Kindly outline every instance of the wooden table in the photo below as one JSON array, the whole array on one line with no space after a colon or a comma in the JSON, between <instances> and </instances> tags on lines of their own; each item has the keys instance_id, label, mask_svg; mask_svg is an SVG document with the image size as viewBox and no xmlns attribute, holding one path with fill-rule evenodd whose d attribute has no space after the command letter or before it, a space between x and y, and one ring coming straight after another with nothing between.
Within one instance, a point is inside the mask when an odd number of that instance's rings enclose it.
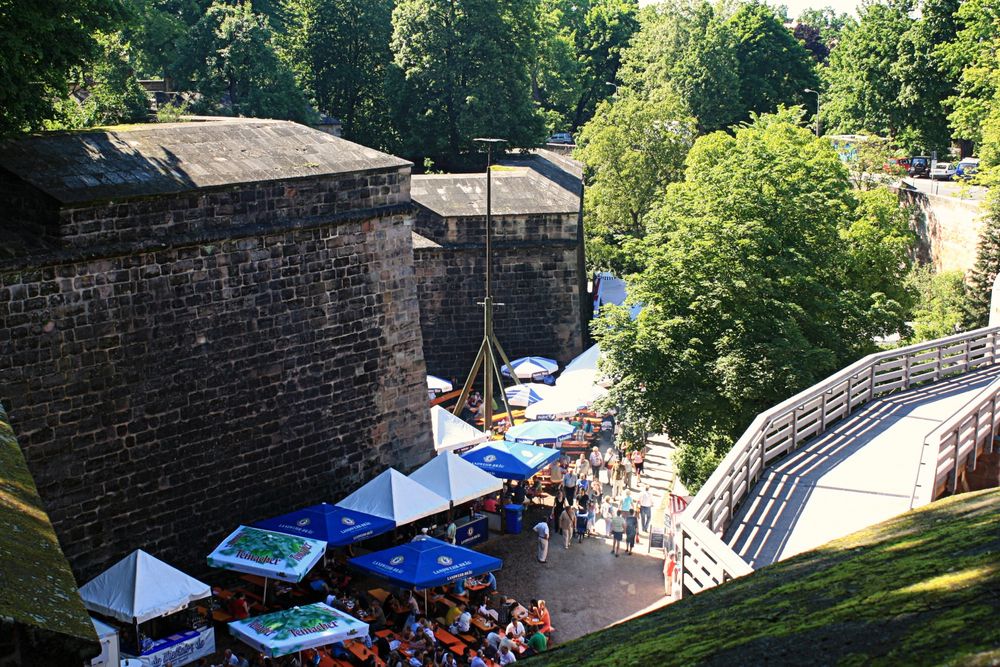
<instances>
[{"instance_id":1,"label":"wooden table","mask_svg":"<svg viewBox=\"0 0 1000 667\"><path fill-rule=\"evenodd\" d=\"M442 643L446 645L450 650L460 656L464 656L468 648L466 644L448 631L440 628L438 628L435 633L435 637Z\"/></svg>"},{"instance_id":2,"label":"wooden table","mask_svg":"<svg viewBox=\"0 0 1000 667\"><path fill-rule=\"evenodd\" d=\"M491 620L478 615L471 620L471 625L475 627L483 633L487 633L497 629L498 625Z\"/></svg>"},{"instance_id":3,"label":"wooden table","mask_svg":"<svg viewBox=\"0 0 1000 667\"><path fill-rule=\"evenodd\" d=\"M478 583L474 584L466 584L466 590L476 592L483 590L489 587L489 585L485 583Z\"/></svg>"},{"instance_id":4,"label":"wooden table","mask_svg":"<svg viewBox=\"0 0 1000 667\"><path fill-rule=\"evenodd\" d=\"M521 619L523 623L529 626L536 627L542 625L542 620L535 616L528 614Z\"/></svg>"},{"instance_id":5,"label":"wooden table","mask_svg":"<svg viewBox=\"0 0 1000 667\"><path fill-rule=\"evenodd\" d=\"M384 662L378 657L377 652L365 646L363 642L355 639L344 642L344 646L349 652L363 662L367 660L369 656L373 656L375 664L379 666L384 666Z\"/></svg>"},{"instance_id":6,"label":"wooden table","mask_svg":"<svg viewBox=\"0 0 1000 667\"><path fill-rule=\"evenodd\" d=\"M383 589L379 588L375 588L367 591L370 596L379 601L380 604L384 604L385 600L388 596L389 592Z\"/></svg>"}]
</instances>

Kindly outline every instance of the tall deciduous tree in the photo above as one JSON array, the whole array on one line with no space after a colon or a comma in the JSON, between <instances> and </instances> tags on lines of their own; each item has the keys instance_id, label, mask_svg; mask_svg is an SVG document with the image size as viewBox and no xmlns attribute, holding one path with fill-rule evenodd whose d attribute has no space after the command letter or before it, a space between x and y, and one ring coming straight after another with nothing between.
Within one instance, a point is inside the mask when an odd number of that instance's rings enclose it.
<instances>
[{"instance_id":1,"label":"tall deciduous tree","mask_svg":"<svg viewBox=\"0 0 1000 667\"><path fill-rule=\"evenodd\" d=\"M202 98L199 105L202 112L274 118L307 122L313 115L304 96L296 86L292 73L277 56L267 17L255 13L250 2L230 4L222 0L216 0L190 32L174 68L178 78L188 80Z\"/></svg>"},{"instance_id":2,"label":"tall deciduous tree","mask_svg":"<svg viewBox=\"0 0 1000 667\"><path fill-rule=\"evenodd\" d=\"M617 309L595 324L615 384L611 395L633 415L644 415L649 429L668 432L681 448L677 459L683 481L695 491L754 415L873 348L872 336L901 330L907 305L894 299L908 263L909 234L895 198L870 198L860 203L833 148L801 127L801 108L758 117L731 136L720 132L699 138L689 154L684 181L670 186L662 203L649 218L647 237L631 246L644 267L630 282L634 300L646 305L636 321L623 309Z\"/></svg>"},{"instance_id":3,"label":"tall deciduous tree","mask_svg":"<svg viewBox=\"0 0 1000 667\"><path fill-rule=\"evenodd\" d=\"M742 110L744 114L773 112L781 105L805 104L813 100L807 100L803 89L818 87L818 80L814 63L808 52L784 26L771 8L763 4L749 3L740 7L726 23L733 39L738 72Z\"/></svg>"},{"instance_id":4,"label":"tall deciduous tree","mask_svg":"<svg viewBox=\"0 0 1000 667\"><path fill-rule=\"evenodd\" d=\"M51 0L44 2L4 2L0 14L0 135L41 127L44 120L53 116L55 101L67 95L71 69L91 61L102 51L96 37L97 31L112 32L124 17L124 6L122 0Z\"/></svg>"},{"instance_id":5,"label":"tall deciduous tree","mask_svg":"<svg viewBox=\"0 0 1000 667\"><path fill-rule=\"evenodd\" d=\"M956 85L955 94L946 100L946 105L950 111L949 120L956 137L979 145L983 139L983 125L995 104L996 95L1000 89L1000 6L992 0L964 0L956 14L958 26L955 40L939 45L939 52Z\"/></svg>"},{"instance_id":6,"label":"tall deciduous tree","mask_svg":"<svg viewBox=\"0 0 1000 667\"><path fill-rule=\"evenodd\" d=\"M805 49L787 30L771 8L755 3L737 5L731 15L724 4L713 5L700 0L675 0L640 13L642 27L623 58L622 79L627 86L648 98L656 98L661 87L678 92L703 132L714 131L747 120L752 112L774 111L780 104L807 103L802 89L817 86L814 63Z\"/></svg>"},{"instance_id":7,"label":"tall deciduous tree","mask_svg":"<svg viewBox=\"0 0 1000 667\"><path fill-rule=\"evenodd\" d=\"M694 138L694 122L676 97L652 101L630 94L601 104L592 122L588 123L578 140L577 158L585 163L590 186L585 191L587 256L589 265L596 270L611 270L622 276L638 268L628 250L627 241L644 236L647 214L660 202L667 186L681 177L685 158Z\"/></svg>"},{"instance_id":8,"label":"tall deciduous tree","mask_svg":"<svg viewBox=\"0 0 1000 667\"><path fill-rule=\"evenodd\" d=\"M536 0L401 0L393 12L392 51L402 76L398 90L395 118L403 154L415 159L428 156L450 167L473 151L472 138L485 135L506 138L515 148L537 145L544 137L543 116L532 101L530 71L537 52L538 18Z\"/></svg>"},{"instance_id":9,"label":"tall deciduous tree","mask_svg":"<svg viewBox=\"0 0 1000 667\"><path fill-rule=\"evenodd\" d=\"M136 77L135 63L136 55L130 44L125 42L121 33L99 34L94 35L101 47L101 52L93 61L72 70L72 76L77 89L72 97L63 99L58 105L57 113L45 126L50 129L80 128L121 123L143 122L149 119L149 98Z\"/></svg>"},{"instance_id":10,"label":"tall deciduous tree","mask_svg":"<svg viewBox=\"0 0 1000 667\"><path fill-rule=\"evenodd\" d=\"M342 119L344 136L367 145L386 147L386 135L389 118L385 88L388 68L393 64L390 47L393 0L284 0L283 10L286 33L280 37L283 58L293 70L300 87L312 96L320 110Z\"/></svg>"}]
</instances>

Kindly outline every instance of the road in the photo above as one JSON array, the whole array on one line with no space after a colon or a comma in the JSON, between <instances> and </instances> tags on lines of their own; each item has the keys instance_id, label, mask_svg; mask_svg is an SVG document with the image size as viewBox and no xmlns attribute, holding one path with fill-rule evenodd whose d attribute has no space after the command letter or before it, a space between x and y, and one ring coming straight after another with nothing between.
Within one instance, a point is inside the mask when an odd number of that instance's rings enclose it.
<instances>
[{"instance_id":1,"label":"road","mask_svg":"<svg viewBox=\"0 0 1000 667\"><path fill-rule=\"evenodd\" d=\"M922 178L907 178L902 181L908 186L912 187L923 193L954 197L962 199L982 200L987 192L986 188L979 186L974 186L962 181L934 181Z\"/></svg>"}]
</instances>

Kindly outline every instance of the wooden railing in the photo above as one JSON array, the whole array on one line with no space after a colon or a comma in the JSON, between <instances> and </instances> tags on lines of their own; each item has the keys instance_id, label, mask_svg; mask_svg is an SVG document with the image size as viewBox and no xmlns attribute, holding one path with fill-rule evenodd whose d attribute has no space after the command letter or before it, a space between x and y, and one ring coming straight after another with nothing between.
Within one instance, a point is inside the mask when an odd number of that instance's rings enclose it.
<instances>
[{"instance_id":1,"label":"wooden railing","mask_svg":"<svg viewBox=\"0 0 1000 667\"><path fill-rule=\"evenodd\" d=\"M916 481L911 499L911 509L928 504L945 492L956 493L961 467L975 468L979 452L992 453L995 433L1000 423L1000 378L986 387L928 435L925 439Z\"/></svg>"},{"instance_id":2,"label":"wooden railing","mask_svg":"<svg viewBox=\"0 0 1000 667\"><path fill-rule=\"evenodd\" d=\"M807 440L826 431L830 425L876 397L997 363L1000 352L1000 327L980 329L928 342L870 355L759 415L739 439L680 517L678 529L683 585L690 591L697 592L751 572L752 568L722 540L738 505L746 496L770 463L796 449Z\"/></svg>"}]
</instances>

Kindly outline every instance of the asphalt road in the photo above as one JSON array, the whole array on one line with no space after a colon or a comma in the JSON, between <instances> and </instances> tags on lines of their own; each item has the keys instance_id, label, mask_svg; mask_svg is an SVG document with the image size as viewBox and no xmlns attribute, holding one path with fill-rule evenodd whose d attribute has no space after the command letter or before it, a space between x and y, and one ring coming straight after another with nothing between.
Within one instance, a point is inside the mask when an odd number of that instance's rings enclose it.
<instances>
[{"instance_id":1,"label":"asphalt road","mask_svg":"<svg viewBox=\"0 0 1000 667\"><path fill-rule=\"evenodd\" d=\"M987 189L980 186L973 186L963 181L939 181L922 178L905 178L902 182L924 193L948 196L964 199L980 200L984 198Z\"/></svg>"}]
</instances>

